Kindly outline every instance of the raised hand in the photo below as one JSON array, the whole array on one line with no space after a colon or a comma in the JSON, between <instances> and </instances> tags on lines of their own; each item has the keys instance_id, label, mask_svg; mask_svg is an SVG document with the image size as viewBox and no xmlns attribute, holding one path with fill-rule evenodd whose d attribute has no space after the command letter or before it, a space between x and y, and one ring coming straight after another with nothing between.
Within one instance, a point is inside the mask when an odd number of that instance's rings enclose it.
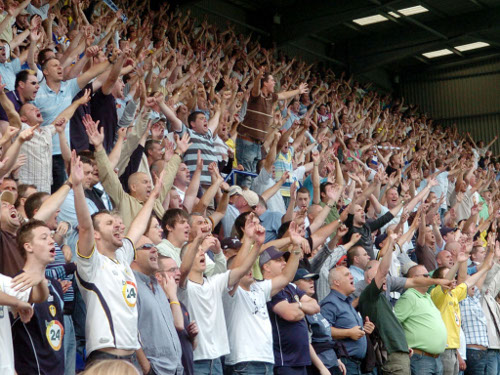
<instances>
[{"instance_id":1,"label":"raised hand","mask_svg":"<svg viewBox=\"0 0 500 375\"><path fill-rule=\"evenodd\" d=\"M86 105L91 99L91 91L90 89L86 89L84 92L84 96L83 94L77 101L78 105Z\"/></svg>"},{"instance_id":2,"label":"raised hand","mask_svg":"<svg viewBox=\"0 0 500 375\"><path fill-rule=\"evenodd\" d=\"M57 119L56 120L53 125L54 125L55 128L57 133L59 133L59 134L64 132L67 121L66 118L62 117Z\"/></svg>"},{"instance_id":3,"label":"raised hand","mask_svg":"<svg viewBox=\"0 0 500 375\"><path fill-rule=\"evenodd\" d=\"M299 95L306 93L310 92L309 91L308 86L308 84L303 82L303 83L300 84L298 89L299 93Z\"/></svg>"},{"instance_id":4,"label":"raised hand","mask_svg":"<svg viewBox=\"0 0 500 375\"><path fill-rule=\"evenodd\" d=\"M82 183L83 179L84 179L83 164L80 160L80 157L76 155L76 151L74 150L72 151L71 164L71 173L70 178L73 185L73 186L77 186Z\"/></svg>"},{"instance_id":5,"label":"raised hand","mask_svg":"<svg viewBox=\"0 0 500 375\"><path fill-rule=\"evenodd\" d=\"M369 334L371 334L375 328L375 327L374 323L371 322L368 316L366 316L364 325L363 327L365 332Z\"/></svg>"},{"instance_id":6,"label":"raised hand","mask_svg":"<svg viewBox=\"0 0 500 375\"><path fill-rule=\"evenodd\" d=\"M192 143L188 142L190 141L190 137L186 131L180 140L177 134L175 136L177 145L177 149L175 150L179 150L181 154L184 154L187 150L192 144Z\"/></svg>"},{"instance_id":7,"label":"raised hand","mask_svg":"<svg viewBox=\"0 0 500 375\"><path fill-rule=\"evenodd\" d=\"M103 144L104 138L104 129L102 128L99 130L98 128L100 121L94 122L91 116L87 113L82 119L83 124L85 127L90 143L97 147Z\"/></svg>"},{"instance_id":8,"label":"raised hand","mask_svg":"<svg viewBox=\"0 0 500 375\"><path fill-rule=\"evenodd\" d=\"M35 130L41 125L39 124L24 130L20 132L18 138L22 144L23 143L29 141L33 138Z\"/></svg>"}]
</instances>

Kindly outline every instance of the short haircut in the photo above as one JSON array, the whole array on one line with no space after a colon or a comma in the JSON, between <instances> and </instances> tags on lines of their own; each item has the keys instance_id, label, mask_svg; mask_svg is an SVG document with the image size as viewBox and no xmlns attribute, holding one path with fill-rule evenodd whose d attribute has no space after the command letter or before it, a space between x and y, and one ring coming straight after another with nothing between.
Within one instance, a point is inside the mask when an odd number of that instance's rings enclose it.
<instances>
[{"instance_id":1,"label":"short haircut","mask_svg":"<svg viewBox=\"0 0 500 375\"><path fill-rule=\"evenodd\" d=\"M354 257L359 256L359 250L360 246L355 246L347 251L347 266L350 267L354 262Z\"/></svg>"},{"instance_id":2,"label":"short haircut","mask_svg":"<svg viewBox=\"0 0 500 375\"><path fill-rule=\"evenodd\" d=\"M15 87L16 88L18 87L20 82L21 82L25 83L28 79L29 74L30 75L32 75L36 76L36 72L35 72L32 70L26 69L28 70L23 70L16 74Z\"/></svg>"},{"instance_id":3,"label":"short haircut","mask_svg":"<svg viewBox=\"0 0 500 375\"><path fill-rule=\"evenodd\" d=\"M94 230L99 231L99 222L98 217L102 215L107 214L113 216L113 214L111 211L107 210L101 210L91 215L92 222Z\"/></svg>"},{"instance_id":4,"label":"short haircut","mask_svg":"<svg viewBox=\"0 0 500 375\"><path fill-rule=\"evenodd\" d=\"M320 185L320 195L322 194L326 194L326 188L331 185L334 185L330 182L325 182L321 184Z\"/></svg>"},{"instance_id":5,"label":"short haircut","mask_svg":"<svg viewBox=\"0 0 500 375\"><path fill-rule=\"evenodd\" d=\"M41 206L43 202L43 198L51 195L45 192L38 192L33 194L28 198L27 199L25 203L25 212L28 219L32 219L34 217L35 211L36 210L38 210Z\"/></svg>"},{"instance_id":6,"label":"short haircut","mask_svg":"<svg viewBox=\"0 0 500 375\"><path fill-rule=\"evenodd\" d=\"M42 73L46 69L49 62L53 60L57 60L57 58L53 57L46 59L41 65L41 69Z\"/></svg>"},{"instance_id":7,"label":"short haircut","mask_svg":"<svg viewBox=\"0 0 500 375\"><path fill-rule=\"evenodd\" d=\"M145 154L148 155L149 151L153 149L154 144L162 145L161 144L161 142L156 140L150 139L145 144Z\"/></svg>"},{"instance_id":8,"label":"short haircut","mask_svg":"<svg viewBox=\"0 0 500 375\"><path fill-rule=\"evenodd\" d=\"M201 111L194 111L188 116L188 120L187 118L189 128L191 128L191 122L195 122L197 118L198 115L205 115L205 113Z\"/></svg>"},{"instance_id":9,"label":"short haircut","mask_svg":"<svg viewBox=\"0 0 500 375\"><path fill-rule=\"evenodd\" d=\"M449 268L445 266L440 266L442 267L437 268L434 272L432 276L432 278L437 279L444 278L446 275L443 273Z\"/></svg>"},{"instance_id":10,"label":"short haircut","mask_svg":"<svg viewBox=\"0 0 500 375\"><path fill-rule=\"evenodd\" d=\"M173 208L175 209L170 209L165 212L162 218L161 223L162 228L167 236L168 236L169 232L167 228L167 226L174 227L176 223L177 223L183 218L187 220L189 219L189 216L187 212L181 209L179 209Z\"/></svg>"},{"instance_id":11,"label":"short haircut","mask_svg":"<svg viewBox=\"0 0 500 375\"><path fill-rule=\"evenodd\" d=\"M38 58L38 62L40 66L44 65L45 61L48 61L47 56L49 53L53 53L53 50L49 48L46 48L39 51Z\"/></svg>"},{"instance_id":12,"label":"short haircut","mask_svg":"<svg viewBox=\"0 0 500 375\"><path fill-rule=\"evenodd\" d=\"M24 244L32 241L33 237L33 232L36 228L41 227L46 227L48 228L46 224L42 221L38 220L31 220L24 224L18 229L16 238L18 249L22 257L26 260L26 251L24 247Z\"/></svg>"},{"instance_id":13,"label":"short haircut","mask_svg":"<svg viewBox=\"0 0 500 375\"><path fill-rule=\"evenodd\" d=\"M297 194L299 193L308 194L310 197L310 191L305 187L301 187L301 188L297 190Z\"/></svg>"},{"instance_id":14,"label":"short haircut","mask_svg":"<svg viewBox=\"0 0 500 375\"><path fill-rule=\"evenodd\" d=\"M264 83L268 81L272 76L272 74L270 73L265 73L261 80L261 88L263 87Z\"/></svg>"},{"instance_id":15,"label":"short haircut","mask_svg":"<svg viewBox=\"0 0 500 375\"><path fill-rule=\"evenodd\" d=\"M36 190L37 189L36 185L30 184L19 184L18 187L18 195L17 199L15 203L15 206L17 209L20 205L20 201L22 198L26 198L26 192L31 188Z\"/></svg>"}]
</instances>

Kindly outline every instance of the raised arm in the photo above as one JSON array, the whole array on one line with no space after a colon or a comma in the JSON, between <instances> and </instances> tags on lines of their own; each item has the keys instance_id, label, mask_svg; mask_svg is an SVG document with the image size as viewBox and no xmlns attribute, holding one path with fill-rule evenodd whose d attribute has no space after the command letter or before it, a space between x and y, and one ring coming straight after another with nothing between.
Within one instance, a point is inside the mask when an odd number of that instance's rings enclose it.
<instances>
[{"instance_id":1,"label":"raised arm","mask_svg":"<svg viewBox=\"0 0 500 375\"><path fill-rule=\"evenodd\" d=\"M74 202L78 223L79 233L79 237L77 253L83 257L91 257L94 247L94 230L91 218L86 201L82 181L84 177L83 170L83 164L77 156L75 151L73 151L71 161L71 175L74 193Z\"/></svg>"},{"instance_id":2,"label":"raised arm","mask_svg":"<svg viewBox=\"0 0 500 375\"><path fill-rule=\"evenodd\" d=\"M309 91L307 83L300 83L299 87L297 89L278 93L278 99L281 100L286 100L291 98L297 95L300 95L304 93L308 93Z\"/></svg>"},{"instance_id":3,"label":"raised arm","mask_svg":"<svg viewBox=\"0 0 500 375\"><path fill-rule=\"evenodd\" d=\"M394 248L394 244L396 240L397 236L396 234L390 234L382 252L385 253L380 263L374 279L377 286L380 289L385 281L387 275L392 261L392 255Z\"/></svg>"}]
</instances>

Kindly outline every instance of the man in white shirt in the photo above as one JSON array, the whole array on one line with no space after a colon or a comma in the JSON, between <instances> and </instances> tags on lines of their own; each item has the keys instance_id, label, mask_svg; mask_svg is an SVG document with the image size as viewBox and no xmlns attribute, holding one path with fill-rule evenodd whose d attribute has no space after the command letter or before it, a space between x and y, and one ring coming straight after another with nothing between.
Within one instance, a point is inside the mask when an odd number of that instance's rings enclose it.
<instances>
[{"instance_id":1,"label":"man in white shirt","mask_svg":"<svg viewBox=\"0 0 500 375\"><path fill-rule=\"evenodd\" d=\"M11 323L9 317L9 312L13 313L15 317L19 316L23 323L28 323L33 315L33 309L30 303L40 303L45 301L49 295L48 284L45 278L45 266L53 261L55 256L54 242L50 234L50 230L42 221L34 221L21 227L18 232L18 243L22 243L22 250L25 254L26 262L21 273L13 279L0 273L0 374L15 375L14 357L11 328Z\"/></svg>"},{"instance_id":2,"label":"man in white shirt","mask_svg":"<svg viewBox=\"0 0 500 375\"><path fill-rule=\"evenodd\" d=\"M205 252L200 245L206 235L199 229L194 241L188 244L181 266L181 274L178 295L180 300L185 304L192 319L199 324L198 345L194 352L194 365L195 373L201 375L223 375L221 357L229 354L230 350L226 327L222 298L224 294L232 290L235 285L249 272L258 255L265 238L265 229L260 225L257 217L252 213L248 219L245 228L247 234L253 245L249 254L238 253L234 269L208 277L203 276L206 267Z\"/></svg>"},{"instance_id":3,"label":"man in white shirt","mask_svg":"<svg viewBox=\"0 0 500 375\"><path fill-rule=\"evenodd\" d=\"M267 302L291 282L298 267L301 252L292 252L288 261L281 274L269 279L257 282L253 277L252 271L248 272L240 281L239 286L223 296L224 307L230 346L230 354L225 357L225 365L231 367L231 373L239 373L245 369L250 373L272 374L274 361L272 329L267 307ZM248 254L250 250L250 242L245 234L243 238L243 244L238 253ZM301 237L295 232L291 232L291 242L300 247ZM235 265L236 257L232 257L230 265ZM247 345L250 343L259 343L259 345Z\"/></svg>"},{"instance_id":4,"label":"man in white shirt","mask_svg":"<svg viewBox=\"0 0 500 375\"><path fill-rule=\"evenodd\" d=\"M87 308L86 333L87 365L95 360L114 358L132 361L135 351L140 348L138 340L137 284L130 265L135 256L135 249L134 245L145 231L155 200L158 196L162 185L163 175L132 223L126 237L122 239L119 222L107 211L100 211L91 217L86 203L82 182L84 177L82 164L74 151L71 162L72 178L76 211L79 224L79 240L77 248L77 282Z\"/></svg>"}]
</instances>

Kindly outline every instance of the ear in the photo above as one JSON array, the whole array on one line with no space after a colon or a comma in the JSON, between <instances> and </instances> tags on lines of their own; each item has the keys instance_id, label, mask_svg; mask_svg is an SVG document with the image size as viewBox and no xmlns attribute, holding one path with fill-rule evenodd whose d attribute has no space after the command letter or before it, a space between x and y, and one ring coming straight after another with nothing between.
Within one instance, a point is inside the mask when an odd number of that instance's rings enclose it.
<instances>
[{"instance_id":1,"label":"ear","mask_svg":"<svg viewBox=\"0 0 500 375\"><path fill-rule=\"evenodd\" d=\"M27 242L23 244L24 249L26 253L26 254L31 253L33 253L33 248L30 242Z\"/></svg>"}]
</instances>

